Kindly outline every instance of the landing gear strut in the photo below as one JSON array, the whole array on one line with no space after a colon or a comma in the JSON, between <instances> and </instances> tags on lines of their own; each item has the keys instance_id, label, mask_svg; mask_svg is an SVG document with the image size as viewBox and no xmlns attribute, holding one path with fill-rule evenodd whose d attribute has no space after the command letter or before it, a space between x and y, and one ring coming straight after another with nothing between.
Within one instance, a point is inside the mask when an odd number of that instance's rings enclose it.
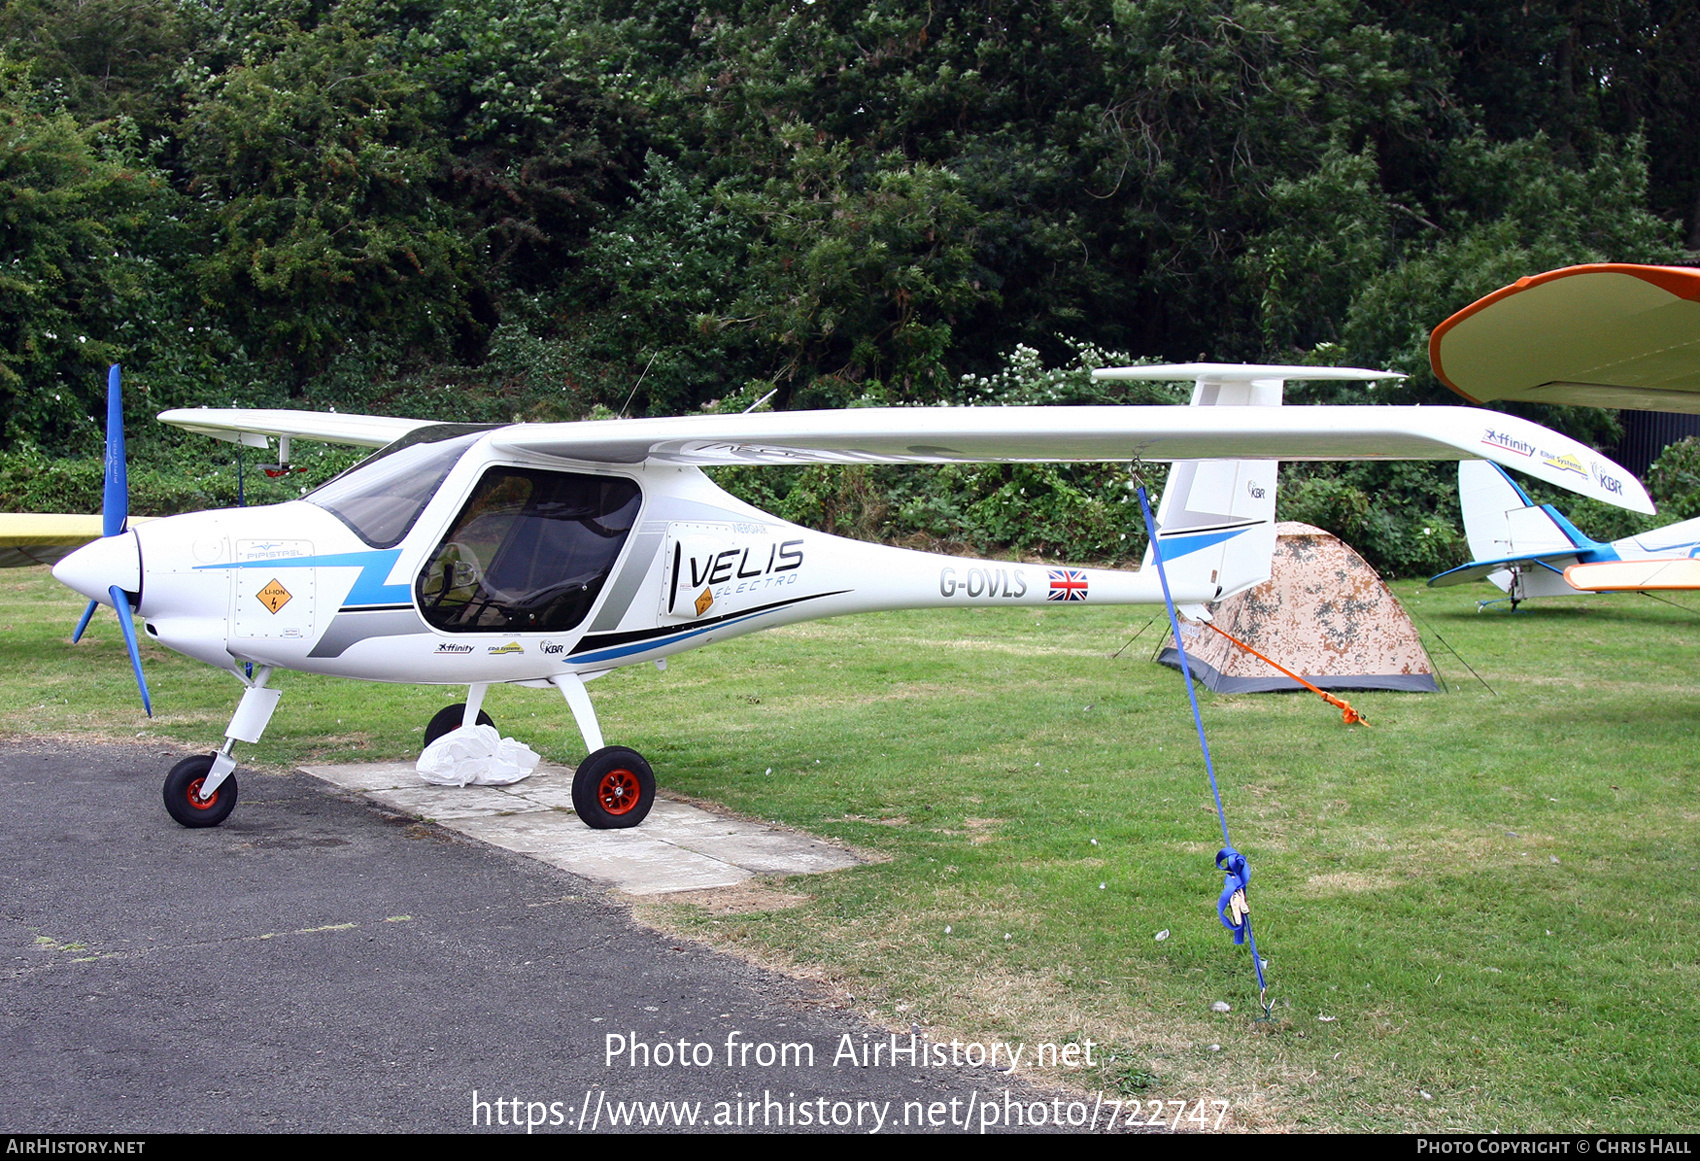
<instances>
[{"instance_id":1,"label":"landing gear strut","mask_svg":"<svg viewBox=\"0 0 1700 1161\"><path fill-rule=\"evenodd\" d=\"M236 764L232 751L237 741L258 742L282 693L265 687L273 669L262 666L251 680L238 672L236 676L248 686L225 732L225 741L218 752L186 758L174 766L164 781L163 796L166 811L182 826L196 829L217 826L228 818L237 802L237 782L233 775Z\"/></svg>"},{"instance_id":2,"label":"landing gear strut","mask_svg":"<svg viewBox=\"0 0 1700 1161\"><path fill-rule=\"evenodd\" d=\"M585 824L594 829L622 829L636 827L648 814L654 802L655 777L647 761L636 751L626 747L604 745L600 728L584 685L586 679L572 672L549 679L563 694L591 754L578 765L572 785L575 811Z\"/></svg>"}]
</instances>

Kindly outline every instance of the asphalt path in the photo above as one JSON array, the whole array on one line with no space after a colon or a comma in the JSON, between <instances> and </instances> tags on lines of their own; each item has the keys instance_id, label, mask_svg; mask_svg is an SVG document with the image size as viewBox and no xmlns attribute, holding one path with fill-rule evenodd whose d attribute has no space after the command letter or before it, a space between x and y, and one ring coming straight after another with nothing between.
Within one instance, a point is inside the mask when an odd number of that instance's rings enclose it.
<instances>
[{"instance_id":1,"label":"asphalt path","mask_svg":"<svg viewBox=\"0 0 1700 1161\"><path fill-rule=\"evenodd\" d=\"M24 741L0 745L0 956L5 961L0 996L0 1132L528 1132L618 1131L715 1129L717 1118L733 1129L858 1132L907 1130L978 1131L993 1101L998 1132L1010 1101L1047 1100L1001 1070L892 1062L853 1067L838 1051L892 1040L808 986L640 926L596 885L540 863L398 816L305 777L240 773L240 805L224 827L190 832L168 819L159 796L164 772L183 754L153 746L104 746ZM610 1063L610 1035L627 1049Z\"/></svg>"}]
</instances>

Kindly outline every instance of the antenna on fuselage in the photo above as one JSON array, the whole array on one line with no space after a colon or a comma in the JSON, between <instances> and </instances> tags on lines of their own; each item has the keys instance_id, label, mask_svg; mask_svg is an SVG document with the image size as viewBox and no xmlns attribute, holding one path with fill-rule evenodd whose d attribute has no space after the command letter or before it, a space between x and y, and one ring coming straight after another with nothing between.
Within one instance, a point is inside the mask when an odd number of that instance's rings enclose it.
<instances>
[{"instance_id":1,"label":"antenna on fuselage","mask_svg":"<svg viewBox=\"0 0 1700 1161\"><path fill-rule=\"evenodd\" d=\"M743 410L742 414L750 414L777 394L778 388L775 387L759 399Z\"/></svg>"},{"instance_id":2,"label":"antenna on fuselage","mask_svg":"<svg viewBox=\"0 0 1700 1161\"><path fill-rule=\"evenodd\" d=\"M634 385L619 413L621 418L625 418L627 409L635 397L637 391L651 366L660 353L656 351L651 357L645 368Z\"/></svg>"}]
</instances>

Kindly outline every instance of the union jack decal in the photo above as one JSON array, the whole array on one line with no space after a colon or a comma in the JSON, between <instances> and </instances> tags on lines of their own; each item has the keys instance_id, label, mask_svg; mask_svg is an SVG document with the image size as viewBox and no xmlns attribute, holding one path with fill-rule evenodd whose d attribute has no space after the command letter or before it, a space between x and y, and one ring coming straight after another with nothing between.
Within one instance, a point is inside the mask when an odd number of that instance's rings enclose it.
<instances>
[{"instance_id":1,"label":"union jack decal","mask_svg":"<svg viewBox=\"0 0 1700 1161\"><path fill-rule=\"evenodd\" d=\"M1053 569L1047 570L1050 586L1047 601L1086 601L1088 592L1088 581L1084 570L1066 569Z\"/></svg>"}]
</instances>

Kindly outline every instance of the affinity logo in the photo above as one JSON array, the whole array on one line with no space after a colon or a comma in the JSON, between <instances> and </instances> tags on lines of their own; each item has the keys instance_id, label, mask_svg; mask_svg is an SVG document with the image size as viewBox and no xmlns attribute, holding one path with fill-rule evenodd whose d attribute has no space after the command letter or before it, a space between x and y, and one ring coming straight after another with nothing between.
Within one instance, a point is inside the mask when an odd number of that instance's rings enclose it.
<instances>
[{"instance_id":1,"label":"affinity logo","mask_svg":"<svg viewBox=\"0 0 1700 1161\"><path fill-rule=\"evenodd\" d=\"M1534 455L1536 449L1532 445L1501 432L1491 429L1487 429L1482 442L1526 457Z\"/></svg>"},{"instance_id":2,"label":"affinity logo","mask_svg":"<svg viewBox=\"0 0 1700 1161\"><path fill-rule=\"evenodd\" d=\"M456 655L469 654L474 650L471 645L452 643L438 643L435 652L440 655Z\"/></svg>"}]
</instances>

